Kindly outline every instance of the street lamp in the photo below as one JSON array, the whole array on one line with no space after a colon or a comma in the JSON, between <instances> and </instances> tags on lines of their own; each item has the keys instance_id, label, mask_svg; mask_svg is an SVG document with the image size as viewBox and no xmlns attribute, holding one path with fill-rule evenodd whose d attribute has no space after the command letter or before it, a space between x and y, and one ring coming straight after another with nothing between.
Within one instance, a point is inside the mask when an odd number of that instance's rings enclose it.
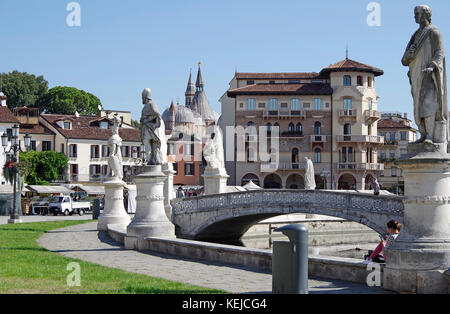
<instances>
[{"instance_id":1,"label":"street lamp","mask_svg":"<svg viewBox=\"0 0 450 314\"><path fill-rule=\"evenodd\" d=\"M1 137L2 145L4 149L5 154L13 153L13 161L17 163L19 158L18 157L18 153L20 149L19 132L19 125L15 124L12 129L11 146L9 150L7 150L9 143L9 137L5 132ZM20 222L20 217L16 211L17 203L16 205L17 200L16 196L17 190L17 179L18 174L16 173L13 179L13 206L8 223L13 223ZM27 134L24 139L25 139L25 145L27 149L30 144L31 140L31 136Z\"/></svg>"}]
</instances>

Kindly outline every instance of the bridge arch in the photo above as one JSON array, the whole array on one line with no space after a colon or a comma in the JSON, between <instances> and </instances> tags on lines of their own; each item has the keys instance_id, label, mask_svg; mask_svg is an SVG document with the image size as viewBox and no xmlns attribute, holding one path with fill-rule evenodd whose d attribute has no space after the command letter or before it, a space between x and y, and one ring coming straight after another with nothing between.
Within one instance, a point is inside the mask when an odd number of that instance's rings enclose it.
<instances>
[{"instance_id":1,"label":"bridge arch","mask_svg":"<svg viewBox=\"0 0 450 314\"><path fill-rule=\"evenodd\" d=\"M363 224L379 233L384 233L386 229L386 222L392 219L402 222L404 209L402 198L395 196L381 196L375 197L369 194L359 194L355 192L290 190L258 190L251 191L216 195L212 195L173 201L173 223L178 226L179 236L183 238L201 240L233 240L241 238L249 228L260 221L276 216L297 213L326 215L345 219Z\"/></svg>"}]
</instances>

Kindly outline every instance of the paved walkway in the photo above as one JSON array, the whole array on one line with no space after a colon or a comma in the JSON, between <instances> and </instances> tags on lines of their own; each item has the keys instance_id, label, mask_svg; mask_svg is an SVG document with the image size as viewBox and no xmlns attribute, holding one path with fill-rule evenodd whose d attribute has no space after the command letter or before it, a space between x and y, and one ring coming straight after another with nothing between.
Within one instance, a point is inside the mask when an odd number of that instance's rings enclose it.
<instances>
[{"instance_id":1,"label":"paved walkway","mask_svg":"<svg viewBox=\"0 0 450 314\"><path fill-rule=\"evenodd\" d=\"M38 243L47 249L65 256L123 270L209 288L219 289L233 293L271 293L272 279L271 274L253 271L249 269L206 262L175 258L159 254L124 250L123 246L112 241L107 234L96 230L96 223L89 223L81 225L73 226L47 233L40 238ZM385 293L381 288L370 288L364 285L333 280L309 279L310 293L328 293L341 294L364 293Z\"/></svg>"}]
</instances>

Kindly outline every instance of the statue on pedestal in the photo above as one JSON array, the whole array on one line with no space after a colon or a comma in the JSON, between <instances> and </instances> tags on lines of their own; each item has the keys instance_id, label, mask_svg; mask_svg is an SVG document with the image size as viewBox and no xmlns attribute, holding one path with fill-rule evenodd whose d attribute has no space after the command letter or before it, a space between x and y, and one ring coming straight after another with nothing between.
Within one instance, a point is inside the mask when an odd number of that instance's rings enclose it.
<instances>
[{"instance_id":1,"label":"statue on pedestal","mask_svg":"<svg viewBox=\"0 0 450 314\"><path fill-rule=\"evenodd\" d=\"M225 169L224 157L223 140L222 132L219 126L215 126L214 131L209 138L206 143L205 147L203 151L204 157L207 162L208 167L215 169Z\"/></svg>"},{"instance_id":2,"label":"statue on pedestal","mask_svg":"<svg viewBox=\"0 0 450 314\"><path fill-rule=\"evenodd\" d=\"M438 144L447 144L448 140L448 115L447 94L446 71L445 54L442 36L438 28L431 23L432 11L430 7L424 5L415 7L415 20L420 26L411 39L402 58L402 64L409 67L410 69L408 74L410 81L414 103L414 109L415 121L419 129L421 136L417 143Z\"/></svg>"},{"instance_id":3,"label":"statue on pedestal","mask_svg":"<svg viewBox=\"0 0 450 314\"><path fill-rule=\"evenodd\" d=\"M167 141L165 133L165 125L157 105L152 101L151 94L151 90L148 88L142 92L142 99L144 106L142 113L140 122L141 124L141 135L147 157L148 165L161 165L165 163L167 159L167 148Z\"/></svg>"},{"instance_id":4,"label":"statue on pedestal","mask_svg":"<svg viewBox=\"0 0 450 314\"><path fill-rule=\"evenodd\" d=\"M112 130L113 134L110 138L108 142L108 146L110 150L110 155L108 160L109 170L109 176L116 180L122 181L123 177L122 156L121 152L122 140L119 135L119 131L121 120L116 113L113 119L113 123Z\"/></svg>"},{"instance_id":5,"label":"statue on pedestal","mask_svg":"<svg viewBox=\"0 0 450 314\"><path fill-rule=\"evenodd\" d=\"M306 165L305 170L304 184L306 190L315 190L316 188L315 175L314 169L314 165L312 161L307 157L305 157L304 160Z\"/></svg>"}]
</instances>

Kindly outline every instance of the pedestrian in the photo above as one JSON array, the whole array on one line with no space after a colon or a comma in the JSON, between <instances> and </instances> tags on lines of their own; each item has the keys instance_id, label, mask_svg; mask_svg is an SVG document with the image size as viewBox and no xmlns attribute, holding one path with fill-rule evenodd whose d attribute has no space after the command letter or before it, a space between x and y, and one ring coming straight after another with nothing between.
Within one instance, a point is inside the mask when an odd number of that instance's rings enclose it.
<instances>
[{"instance_id":1,"label":"pedestrian","mask_svg":"<svg viewBox=\"0 0 450 314\"><path fill-rule=\"evenodd\" d=\"M378 245L374 251L370 251L367 257L369 261L372 261L378 263L385 263L386 257L384 252L385 248L389 247L392 243L398 236L402 228L402 224L394 220L392 220L387 223L387 228L389 234L384 237L380 236L381 240L380 244ZM382 256L379 254L382 253Z\"/></svg>"},{"instance_id":2,"label":"pedestrian","mask_svg":"<svg viewBox=\"0 0 450 314\"><path fill-rule=\"evenodd\" d=\"M372 185L374 193L375 197L376 196L380 195L380 185L375 177L374 179L373 177L372 181Z\"/></svg>"},{"instance_id":3,"label":"pedestrian","mask_svg":"<svg viewBox=\"0 0 450 314\"><path fill-rule=\"evenodd\" d=\"M176 196L178 198L185 198L185 194L182 187L179 187L177 191Z\"/></svg>"}]
</instances>

